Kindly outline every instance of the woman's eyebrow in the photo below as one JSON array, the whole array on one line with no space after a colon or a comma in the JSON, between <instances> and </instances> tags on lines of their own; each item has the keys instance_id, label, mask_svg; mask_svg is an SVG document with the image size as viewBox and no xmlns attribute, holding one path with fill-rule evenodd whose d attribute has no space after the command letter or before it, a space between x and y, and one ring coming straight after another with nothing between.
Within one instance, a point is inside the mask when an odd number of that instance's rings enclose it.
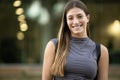
<instances>
[{"instance_id":1,"label":"woman's eyebrow","mask_svg":"<svg viewBox=\"0 0 120 80\"><path fill-rule=\"evenodd\" d=\"M68 15L66 16L68 17L72 17L74 15L70 14ZM77 15L83 15L81 13L79 13L75 15L79 16Z\"/></svg>"}]
</instances>

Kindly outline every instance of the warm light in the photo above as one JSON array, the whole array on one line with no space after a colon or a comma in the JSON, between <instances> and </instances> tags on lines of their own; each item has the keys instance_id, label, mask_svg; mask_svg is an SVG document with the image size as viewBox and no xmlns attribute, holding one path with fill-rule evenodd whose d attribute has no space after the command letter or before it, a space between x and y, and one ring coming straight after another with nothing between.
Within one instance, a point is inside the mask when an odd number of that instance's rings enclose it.
<instances>
[{"instance_id":1,"label":"warm light","mask_svg":"<svg viewBox=\"0 0 120 80\"><path fill-rule=\"evenodd\" d=\"M20 30L23 31L27 31L28 27L29 26L25 23L24 23L20 25Z\"/></svg>"},{"instance_id":2,"label":"warm light","mask_svg":"<svg viewBox=\"0 0 120 80\"><path fill-rule=\"evenodd\" d=\"M24 12L23 8L19 8L16 10L16 14L19 15L23 13Z\"/></svg>"},{"instance_id":3,"label":"warm light","mask_svg":"<svg viewBox=\"0 0 120 80\"><path fill-rule=\"evenodd\" d=\"M18 7L17 8L15 12L18 16L18 18L17 18L19 22L20 31L18 32L16 36L18 40L23 40L24 38L24 33L21 31L27 31L28 27L27 23L26 22L24 13L24 9L20 7L22 4L21 0L15 0L13 4L14 7Z\"/></svg>"},{"instance_id":4,"label":"warm light","mask_svg":"<svg viewBox=\"0 0 120 80\"><path fill-rule=\"evenodd\" d=\"M17 35L17 39L19 40L23 40L24 38L24 34L22 32L18 32Z\"/></svg>"},{"instance_id":5,"label":"warm light","mask_svg":"<svg viewBox=\"0 0 120 80\"><path fill-rule=\"evenodd\" d=\"M13 5L15 7L19 7L21 5L21 1L19 0L18 0L14 2Z\"/></svg>"},{"instance_id":6,"label":"warm light","mask_svg":"<svg viewBox=\"0 0 120 80\"><path fill-rule=\"evenodd\" d=\"M111 25L108 30L110 32L108 33L114 36L120 36L120 22L117 20L115 20Z\"/></svg>"},{"instance_id":7,"label":"warm light","mask_svg":"<svg viewBox=\"0 0 120 80\"><path fill-rule=\"evenodd\" d=\"M19 15L18 17L18 21L22 22L23 21L25 20L25 15L21 14L23 15Z\"/></svg>"}]
</instances>

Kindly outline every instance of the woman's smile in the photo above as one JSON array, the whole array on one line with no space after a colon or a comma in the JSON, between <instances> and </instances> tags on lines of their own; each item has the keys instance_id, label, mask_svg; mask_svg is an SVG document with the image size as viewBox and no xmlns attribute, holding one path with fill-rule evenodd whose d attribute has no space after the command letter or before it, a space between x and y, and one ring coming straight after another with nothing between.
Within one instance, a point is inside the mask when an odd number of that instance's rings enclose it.
<instances>
[{"instance_id":1,"label":"woman's smile","mask_svg":"<svg viewBox=\"0 0 120 80\"><path fill-rule=\"evenodd\" d=\"M73 26L72 29L73 27L74 31L80 31L82 28L82 26Z\"/></svg>"}]
</instances>

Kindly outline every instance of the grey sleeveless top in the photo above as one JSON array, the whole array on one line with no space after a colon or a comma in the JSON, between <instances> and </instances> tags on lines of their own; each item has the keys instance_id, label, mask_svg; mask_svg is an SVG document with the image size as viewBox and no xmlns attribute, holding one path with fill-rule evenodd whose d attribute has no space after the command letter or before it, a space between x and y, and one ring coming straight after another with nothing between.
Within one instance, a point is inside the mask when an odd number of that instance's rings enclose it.
<instances>
[{"instance_id":1,"label":"grey sleeveless top","mask_svg":"<svg viewBox=\"0 0 120 80\"><path fill-rule=\"evenodd\" d=\"M70 42L70 44L68 53L66 61L65 72L64 77L59 77L55 76L54 79L55 80L94 80L95 77L97 73L97 55L96 46L95 42L91 40L91 39L87 37L88 38L79 38L71 37ZM56 38L52 39L53 43L54 41L55 47L57 43L57 39Z\"/></svg>"}]
</instances>

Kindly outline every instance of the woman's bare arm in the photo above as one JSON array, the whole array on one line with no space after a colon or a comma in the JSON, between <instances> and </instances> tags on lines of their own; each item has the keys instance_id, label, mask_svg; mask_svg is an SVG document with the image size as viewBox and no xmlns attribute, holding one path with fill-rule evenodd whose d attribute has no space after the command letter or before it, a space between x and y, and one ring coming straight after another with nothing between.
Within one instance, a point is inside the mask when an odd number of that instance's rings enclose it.
<instances>
[{"instance_id":1,"label":"woman's bare arm","mask_svg":"<svg viewBox=\"0 0 120 80\"><path fill-rule=\"evenodd\" d=\"M109 62L109 56L107 48L103 45L101 45L101 54L100 59L98 63L98 75L97 80L108 80L108 76Z\"/></svg>"},{"instance_id":2,"label":"woman's bare arm","mask_svg":"<svg viewBox=\"0 0 120 80\"><path fill-rule=\"evenodd\" d=\"M53 42L51 41L49 41L46 47L44 54L43 66L42 73L42 80L52 80L51 69L51 67L53 63L55 55L55 46Z\"/></svg>"}]
</instances>

